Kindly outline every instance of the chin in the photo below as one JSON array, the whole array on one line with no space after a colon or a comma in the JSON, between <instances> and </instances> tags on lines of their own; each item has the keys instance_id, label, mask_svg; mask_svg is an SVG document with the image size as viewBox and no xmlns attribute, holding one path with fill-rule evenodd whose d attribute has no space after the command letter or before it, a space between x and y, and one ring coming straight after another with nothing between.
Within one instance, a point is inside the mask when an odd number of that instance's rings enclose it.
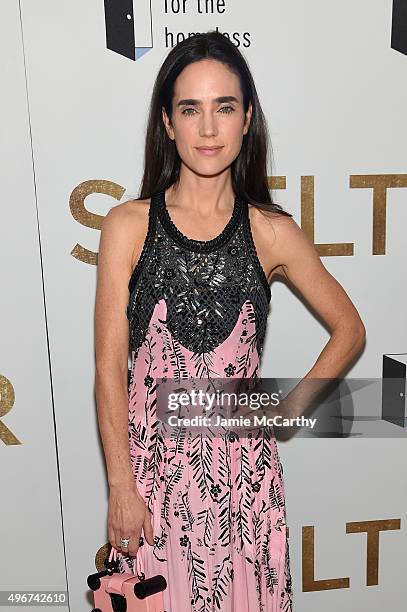
<instances>
[{"instance_id":1,"label":"chin","mask_svg":"<svg viewBox=\"0 0 407 612\"><path fill-rule=\"evenodd\" d=\"M191 168L196 172L208 173L212 174L216 173L217 174L222 172L229 168L235 158L233 157L229 159L224 158L220 159L211 158L200 160L197 164L195 159L194 163L189 166Z\"/></svg>"},{"instance_id":2,"label":"chin","mask_svg":"<svg viewBox=\"0 0 407 612\"><path fill-rule=\"evenodd\" d=\"M230 164L219 163L219 159L215 164L215 160L207 160L201 161L198 165L194 159L194 163L189 163L182 160L182 163L192 172L197 175L202 176L214 176L218 175L227 170Z\"/></svg>"},{"instance_id":3,"label":"chin","mask_svg":"<svg viewBox=\"0 0 407 612\"><path fill-rule=\"evenodd\" d=\"M221 174L227 170L229 166L222 166L220 167L218 166L210 168L207 166L203 168L197 168L193 169L194 173L200 176L207 176L205 177L217 176Z\"/></svg>"}]
</instances>

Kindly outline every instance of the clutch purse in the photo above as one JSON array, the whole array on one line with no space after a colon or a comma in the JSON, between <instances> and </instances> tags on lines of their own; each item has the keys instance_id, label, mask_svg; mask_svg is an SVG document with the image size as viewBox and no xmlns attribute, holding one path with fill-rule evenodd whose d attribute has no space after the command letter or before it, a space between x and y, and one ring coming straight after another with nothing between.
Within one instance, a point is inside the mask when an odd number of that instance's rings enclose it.
<instances>
[{"instance_id":1,"label":"clutch purse","mask_svg":"<svg viewBox=\"0 0 407 612\"><path fill-rule=\"evenodd\" d=\"M94 607L93 612L164 612L163 592L167 586L166 578L160 574L146 579L141 567L135 570L136 563L139 567L141 560L141 555L137 554L133 563L133 573L118 571L119 563L117 557L117 550L112 546L109 557L105 562L106 570L88 576L87 581L89 588L93 591Z\"/></svg>"}]
</instances>

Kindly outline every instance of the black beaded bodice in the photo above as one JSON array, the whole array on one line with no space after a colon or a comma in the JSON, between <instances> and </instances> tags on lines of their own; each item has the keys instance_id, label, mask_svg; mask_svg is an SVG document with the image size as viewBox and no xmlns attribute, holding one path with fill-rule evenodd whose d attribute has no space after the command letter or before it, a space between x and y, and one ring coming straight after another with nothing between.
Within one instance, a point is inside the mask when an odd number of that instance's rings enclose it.
<instances>
[{"instance_id":1,"label":"black beaded bodice","mask_svg":"<svg viewBox=\"0 0 407 612\"><path fill-rule=\"evenodd\" d=\"M200 241L188 238L177 229L170 216L165 201L165 191L160 191L151 198L148 229L142 251L128 284L130 294L127 312L129 323L129 340L131 349L137 352L143 342L155 305L163 298L167 306L167 326L173 337L189 350L198 354L210 352L223 342L231 333L237 321L241 307L246 300L250 300L255 312L257 349L260 356L263 345L271 296L271 290L257 255L250 226L247 201L236 195L232 216L222 232L212 240Z\"/></svg>"}]
</instances>

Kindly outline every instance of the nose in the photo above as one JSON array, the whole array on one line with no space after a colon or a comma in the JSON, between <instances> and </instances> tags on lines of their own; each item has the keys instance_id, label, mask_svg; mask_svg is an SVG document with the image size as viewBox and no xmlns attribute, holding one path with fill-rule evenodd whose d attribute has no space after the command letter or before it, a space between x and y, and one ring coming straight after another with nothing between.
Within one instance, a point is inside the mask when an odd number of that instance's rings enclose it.
<instances>
[{"instance_id":1,"label":"nose","mask_svg":"<svg viewBox=\"0 0 407 612\"><path fill-rule=\"evenodd\" d=\"M199 127L199 132L200 136L216 136L218 132L217 127L217 123L216 118L211 110L203 111L202 110Z\"/></svg>"}]
</instances>

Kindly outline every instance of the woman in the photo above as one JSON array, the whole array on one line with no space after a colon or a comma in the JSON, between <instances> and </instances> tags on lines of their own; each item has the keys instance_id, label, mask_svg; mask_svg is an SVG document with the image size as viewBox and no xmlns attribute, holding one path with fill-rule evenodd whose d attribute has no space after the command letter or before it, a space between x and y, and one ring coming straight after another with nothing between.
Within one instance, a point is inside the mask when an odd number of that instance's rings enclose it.
<instances>
[{"instance_id":1,"label":"woman","mask_svg":"<svg viewBox=\"0 0 407 612\"><path fill-rule=\"evenodd\" d=\"M341 286L324 268L314 247L288 213L271 200L267 182L267 128L250 70L241 54L227 38L215 31L192 36L172 49L160 69L153 92L146 138L144 173L140 198L113 207L104 219L100 243L96 311L96 388L99 423L107 465L109 488L108 534L111 545L118 549L121 571L132 571L134 556L141 557L146 577L161 574L168 580L163 603L166 612L225 610L274 612L293 609L283 479L276 441L266 428L245 437L228 432L221 436L193 434L163 438L157 419L157 377L183 381L189 378L255 378L258 374L271 295L269 283L278 272L284 274L299 290L331 329L331 337L307 377L337 377L359 351L364 341L364 327L355 308ZM127 379L129 345L132 356L130 387Z\"/></svg>"}]
</instances>

